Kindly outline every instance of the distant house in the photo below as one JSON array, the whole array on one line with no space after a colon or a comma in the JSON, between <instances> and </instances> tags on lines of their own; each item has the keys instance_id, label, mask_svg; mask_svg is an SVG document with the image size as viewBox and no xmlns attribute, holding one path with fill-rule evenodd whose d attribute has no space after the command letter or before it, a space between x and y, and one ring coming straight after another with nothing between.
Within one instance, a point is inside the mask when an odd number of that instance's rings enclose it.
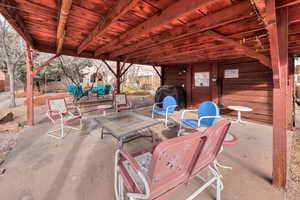
<instances>
[{"instance_id":1,"label":"distant house","mask_svg":"<svg viewBox=\"0 0 300 200\"><path fill-rule=\"evenodd\" d=\"M9 76L5 73L1 71L0 72L0 92L7 91L9 90Z\"/></svg>"}]
</instances>

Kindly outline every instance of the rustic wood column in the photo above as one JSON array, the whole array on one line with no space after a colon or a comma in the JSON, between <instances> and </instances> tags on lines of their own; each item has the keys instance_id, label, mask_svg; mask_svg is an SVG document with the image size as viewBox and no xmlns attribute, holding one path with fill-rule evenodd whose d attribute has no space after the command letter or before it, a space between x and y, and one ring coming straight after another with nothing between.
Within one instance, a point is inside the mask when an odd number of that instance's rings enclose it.
<instances>
[{"instance_id":1,"label":"rustic wood column","mask_svg":"<svg viewBox=\"0 0 300 200\"><path fill-rule=\"evenodd\" d=\"M186 99L187 107L191 105L192 103L192 77L193 79L192 74L192 65L188 64L190 65L187 65L186 70L187 70L186 75L186 82L185 86L186 92Z\"/></svg>"},{"instance_id":2,"label":"rustic wood column","mask_svg":"<svg viewBox=\"0 0 300 200\"><path fill-rule=\"evenodd\" d=\"M116 64L117 64L116 71L116 88L117 86L116 90L117 88L117 93L120 93L120 88L121 80L120 82L121 76L120 61L117 61Z\"/></svg>"},{"instance_id":3,"label":"rustic wood column","mask_svg":"<svg viewBox=\"0 0 300 200\"><path fill-rule=\"evenodd\" d=\"M273 80L274 84L273 93L273 171L272 175L273 179L273 184L278 187L285 187L286 182L287 158L287 121L289 113L287 111L288 103L287 99L288 91L287 89L288 85L287 79L288 77L288 69L289 65L288 58L288 12L287 8L277 9L277 18L276 23L270 24L267 26L269 32L271 52L272 58Z\"/></svg>"},{"instance_id":4,"label":"rustic wood column","mask_svg":"<svg viewBox=\"0 0 300 200\"><path fill-rule=\"evenodd\" d=\"M32 73L33 69L33 65L32 56L33 52L32 48L28 45L27 44L26 59L26 73L27 71L26 78L27 84L26 88L27 104L27 125L30 126L34 125L34 113L33 94L33 75Z\"/></svg>"},{"instance_id":5,"label":"rustic wood column","mask_svg":"<svg viewBox=\"0 0 300 200\"><path fill-rule=\"evenodd\" d=\"M219 99L218 92L218 86L217 82L218 76L218 66L217 62L213 62L215 63L212 63L212 68L211 79L212 89L211 93L212 101L217 104L219 103L218 100Z\"/></svg>"}]
</instances>

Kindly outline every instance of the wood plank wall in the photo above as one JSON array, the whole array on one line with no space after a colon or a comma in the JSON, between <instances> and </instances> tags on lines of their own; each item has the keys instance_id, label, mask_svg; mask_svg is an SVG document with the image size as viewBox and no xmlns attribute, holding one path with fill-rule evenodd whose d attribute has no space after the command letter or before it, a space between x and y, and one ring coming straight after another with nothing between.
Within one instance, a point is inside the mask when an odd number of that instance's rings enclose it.
<instances>
[{"instance_id":1,"label":"wood plank wall","mask_svg":"<svg viewBox=\"0 0 300 200\"><path fill-rule=\"evenodd\" d=\"M245 106L253 108L253 112L245 113L247 112L242 113L243 118L266 123L272 123L273 86L272 77L272 70L268 68L256 61L248 60L244 61L238 60L233 61L229 61L221 63L217 63L218 79L217 83L219 88L219 103L225 104L223 106L236 105ZM165 85L182 85L187 83L185 79L187 76L186 74L178 75L184 69L189 65L169 65L163 66L163 81ZM239 69L239 78L224 79L224 69ZM236 116L236 112L226 109L222 109L221 112L227 115ZM201 63L193 66L201 67Z\"/></svg>"},{"instance_id":2,"label":"wood plank wall","mask_svg":"<svg viewBox=\"0 0 300 200\"><path fill-rule=\"evenodd\" d=\"M250 107L254 110L251 112L243 112L242 117L244 118L267 123L272 123L273 93L272 70L255 61L250 62L236 62L218 63L218 71L220 80L221 95L220 102L226 106L233 105L245 106ZM239 78L224 78L224 69L239 69ZM221 111L223 114L236 115L236 112L230 111L226 109Z\"/></svg>"}]
</instances>

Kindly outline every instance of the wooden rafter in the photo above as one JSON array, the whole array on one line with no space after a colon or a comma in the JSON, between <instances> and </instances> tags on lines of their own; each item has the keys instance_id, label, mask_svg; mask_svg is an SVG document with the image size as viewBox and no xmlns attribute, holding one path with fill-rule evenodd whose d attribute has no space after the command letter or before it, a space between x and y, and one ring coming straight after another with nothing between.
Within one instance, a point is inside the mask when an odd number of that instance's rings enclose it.
<instances>
[{"instance_id":1,"label":"wooden rafter","mask_svg":"<svg viewBox=\"0 0 300 200\"><path fill-rule=\"evenodd\" d=\"M15 9L8 7L0 7L0 12L6 19L10 24L10 25L14 27L15 29L24 40L26 43L32 47L34 46L34 42L31 36L27 30L24 24L23 20L18 14ZM2 1L3 4L14 7L16 3L15 2L14 0L9 0L11 1L4 0L6 1Z\"/></svg>"},{"instance_id":2,"label":"wooden rafter","mask_svg":"<svg viewBox=\"0 0 300 200\"><path fill-rule=\"evenodd\" d=\"M62 49L63 44L66 32L66 26L70 10L71 10L72 4L72 0L62 0L61 3L61 7L60 11L59 20L57 28L57 37L56 48L57 46L56 54L60 54L60 53Z\"/></svg>"},{"instance_id":3,"label":"wooden rafter","mask_svg":"<svg viewBox=\"0 0 300 200\"><path fill-rule=\"evenodd\" d=\"M82 42L78 48L77 51L78 55L79 54L87 48L89 44L93 41L93 39L102 35L105 31L112 23L116 21L136 5L136 3L140 0L119 0L115 6L110 9L107 13L107 14L101 21L93 30Z\"/></svg>"},{"instance_id":4,"label":"wooden rafter","mask_svg":"<svg viewBox=\"0 0 300 200\"><path fill-rule=\"evenodd\" d=\"M244 54L248 56L256 59L263 64L268 67L271 67L271 59L266 56L262 54L258 53L254 50L248 47L243 45L236 41L230 38L226 37L225 36L214 31L208 31L204 34L206 34L212 37L217 40L224 42L242 51L243 51Z\"/></svg>"},{"instance_id":5,"label":"wooden rafter","mask_svg":"<svg viewBox=\"0 0 300 200\"><path fill-rule=\"evenodd\" d=\"M155 66L152 66L153 68L156 72L159 77L162 78L162 76L156 68Z\"/></svg>"},{"instance_id":6,"label":"wooden rafter","mask_svg":"<svg viewBox=\"0 0 300 200\"><path fill-rule=\"evenodd\" d=\"M209 0L195 0L191 1L185 0L180 0L170 6L164 10L158 15L155 15L136 27L128 31L112 41L100 48L95 52L95 56L98 56L109 51L111 51L112 47L114 47L114 49L122 47L122 43L132 39L132 37L138 37L142 35L149 35L149 33L155 29L163 26L168 24L174 20L184 15L192 12L206 5L211 1Z\"/></svg>"},{"instance_id":7,"label":"wooden rafter","mask_svg":"<svg viewBox=\"0 0 300 200\"><path fill-rule=\"evenodd\" d=\"M296 0L289 2L278 6L276 7L277 9L281 8L288 7L298 4L300 4L300 0Z\"/></svg>"},{"instance_id":8,"label":"wooden rafter","mask_svg":"<svg viewBox=\"0 0 300 200\"><path fill-rule=\"evenodd\" d=\"M117 77L117 73L115 72L114 71L111 67L106 61L102 59L102 61L112 73L115 77Z\"/></svg>"},{"instance_id":9,"label":"wooden rafter","mask_svg":"<svg viewBox=\"0 0 300 200\"><path fill-rule=\"evenodd\" d=\"M41 70L49 64L60 55L56 55L52 57L43 63L41 65L37 67L32 71L32 75L35 75Z\"/></svg>"},{"instance_id":10,"label":"wooden rafter","mask_svg":"<svg viewBox=\"0 0 300 200\"><path fill-rule=\"evenodd\" d=\"M124 74L125 76L125 74L133 64L131 63L122 73L122 69L121 72L121 76L120 74L121 78Z\"/></svg>"},{"instance_id":11,"label":"wooden rafter","mask_svg":"<svg viewBox=\"0 0 300 200\"><path fill-rule=\"evenodd\" d=\"M141 41L125 47L112 52L111 55L112 58L130 53L138 50L145 49L154 48L162 44L172 41L181 40L179 39L190 37L191 35L200 33L204 31L226 25L227 24L239 21L251 17L249 14L249 10L251 10L251 4L247 1L243 1L237 4L221 10L209 15L202 17L199 19L188 23L179 27L176 27L176 32L167 30L161 34L155 36Z\"/></svg>"}]
</instances>

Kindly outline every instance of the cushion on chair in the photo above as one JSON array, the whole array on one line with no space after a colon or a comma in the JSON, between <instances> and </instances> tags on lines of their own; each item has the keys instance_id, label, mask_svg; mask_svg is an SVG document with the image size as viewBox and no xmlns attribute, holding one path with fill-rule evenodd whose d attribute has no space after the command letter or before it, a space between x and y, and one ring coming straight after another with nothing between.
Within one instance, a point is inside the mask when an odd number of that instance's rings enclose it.
<instances>
[{"instance_id":1,"label":"cushion on chair","mask_svg":"<svg viewBox=\"0 0 300 200\"><path fill-rule=\"evenodd\" d=\"M137 186L139 190L144 193L145 192L145 188L143 182L137 174L133 169L127 160L126 160L122 162L122 166L120 169L122 174L126 176L122 178L129 177L130 177L135 184L136 188ZM137 162L138 164L141 168L142 172L146 178L150 165L150 164L152 157L152 153L148 152L135 156L134 158Z\"/></svg>"}]
</instances>

